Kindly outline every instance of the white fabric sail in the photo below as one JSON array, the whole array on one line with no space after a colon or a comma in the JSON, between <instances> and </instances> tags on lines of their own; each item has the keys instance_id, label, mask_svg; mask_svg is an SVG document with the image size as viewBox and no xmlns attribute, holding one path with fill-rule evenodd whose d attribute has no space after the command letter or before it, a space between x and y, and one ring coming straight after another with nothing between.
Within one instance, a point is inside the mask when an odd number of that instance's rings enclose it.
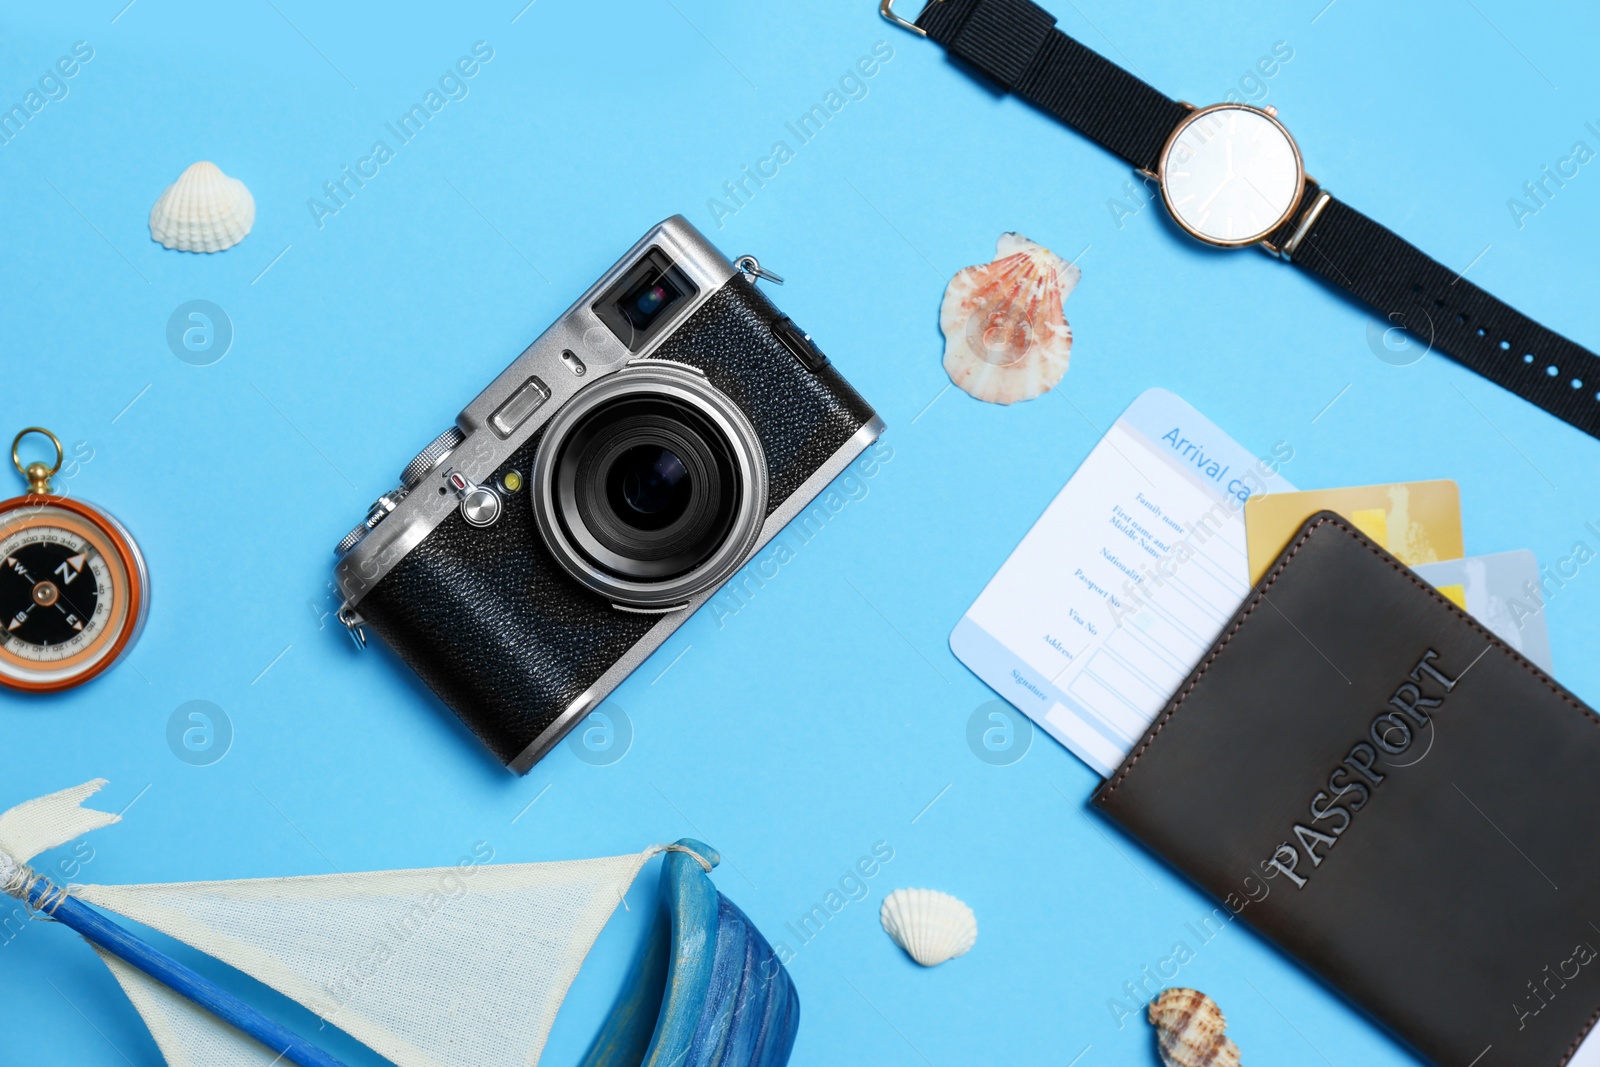
<instances>
[{"instance_id":1,"label":"white fabric sail","mask_svg":"<svg viewBox=\"0 0 1600 1067\"><path fill-rule=\"evenodd\" d=\"M82 807L82 802L108 784L105 779L96 779L81 785L27 801L0 814L0 850L18 863L26 863L42 852L69 842L88 832L120 821L120 816Z\"/></svg>"},{"instance_id":2,"label":"white fabric sail","mask_svg":"<svg viewBox=\"0 0 1600 1067\"><path fill-rule=\"evenodd\" d=\"M169 1067L277 1067L283 1063L282 1057L217 1018L184 997L96 946L96 952L111 971L146 1023Z\"/></svg>"},{"instance_id":3,"label":"white fabric sail","mask_svg":"<svg viewBox=\"0 0 1600 1067\"><path fill-rule=\"evenodd\" d=\"M587 860L246 880L124 886L73 886L72 895L177 938L275 988L402 1067L530 1067L537 1064L562 1001L599 933L647 860L661 849L653 848L638 854ZM255 1067L262 1047L138 973L116 964L112 968L173 1066Z\"/></svg>"}]
</instances>

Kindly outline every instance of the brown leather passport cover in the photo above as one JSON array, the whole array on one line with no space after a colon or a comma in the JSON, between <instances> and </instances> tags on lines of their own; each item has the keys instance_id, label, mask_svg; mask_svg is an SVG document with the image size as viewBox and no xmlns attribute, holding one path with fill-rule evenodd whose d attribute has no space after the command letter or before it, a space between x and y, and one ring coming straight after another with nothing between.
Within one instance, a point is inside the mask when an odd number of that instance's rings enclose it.
<instances>
[{"instance_id":1,"label":"brown leather passport cover","mask_svg":"<svg viewBox=\"0 0 1600 1067\"><path fill-rule=\"evenodd\" d=\"M1466 615L1342 518L1328 511L1309 520L1093 803L1227 906L1440 1067L1551 1067L1566 1063L1596 1019L1600 989L1600 719L1574 696Z\"/></svg>"}]
</instances>

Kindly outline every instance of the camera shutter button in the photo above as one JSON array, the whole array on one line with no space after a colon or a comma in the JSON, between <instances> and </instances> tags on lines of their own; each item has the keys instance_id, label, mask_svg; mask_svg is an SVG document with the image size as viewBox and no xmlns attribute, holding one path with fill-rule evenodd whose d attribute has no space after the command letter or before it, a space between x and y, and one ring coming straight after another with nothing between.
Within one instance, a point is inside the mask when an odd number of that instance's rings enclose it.
<instances>
[{"instance_id":1,"label":"camera shutter button","mask_svg":"<svg viewBox=\"0 0 1600 1067\"><path fill-rule=\"evenodd\" d=\"M473 483L458 471L452 471L447 479L460 500L460 510L465 522L474 527L481 528L489 526L498 520L502 511L501 497L490 487Z\"/></svg>"}]
</instances>

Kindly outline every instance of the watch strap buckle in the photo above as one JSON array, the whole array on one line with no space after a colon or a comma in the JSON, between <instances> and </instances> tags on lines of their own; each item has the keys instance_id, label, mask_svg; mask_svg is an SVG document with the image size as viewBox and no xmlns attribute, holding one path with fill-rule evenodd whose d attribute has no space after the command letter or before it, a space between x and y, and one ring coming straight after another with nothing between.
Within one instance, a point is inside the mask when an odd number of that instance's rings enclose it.
<instances>
[{"instance_id":1,"label":"watch strap buckle","mask_svg":"<svg viewBox=\"0 0 1600 1067\"><path fill-rule=\"evenodd\" d=\"M1290 235L1281 246L1275 246L1269 241L1262 241L1262 247L1271 253L1287 262L1292 262L1301 245L1332 198L1327 190L1319 188L1318 194L1313 200L1310 207L1302 213L1298 223Z\"/></svg>"},{"instance_id":2,"label":"watch strap buckle","mask_svg":"<svg viewBox=\"0 0 1600 1067\"><path fill-rule=\"evenodd\" d=\"M890 22L902 28L926 38L927 32L916 24L901 17L894 12L893 7L895 0L881 0L879 7L880 14Z\"/></svg>"}]
</instances>

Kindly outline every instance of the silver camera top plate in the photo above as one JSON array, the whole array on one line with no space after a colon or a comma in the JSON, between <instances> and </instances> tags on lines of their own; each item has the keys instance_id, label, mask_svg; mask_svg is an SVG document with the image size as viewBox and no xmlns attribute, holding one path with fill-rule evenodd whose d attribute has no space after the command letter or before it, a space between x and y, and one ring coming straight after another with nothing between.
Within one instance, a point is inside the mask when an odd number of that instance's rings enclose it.
<instances>
[{"instance_id":1,"label":"silver camera top plate","mask_svg":"<svg viewBox=\"0 0 1600 1067\"><path fill-rule=\"evenodd\" d=\"M466 436L365 536L343 556L334 572L345 610L352 609L403 558L459 506L454 492L437 493L454 471L476 485L497 469L583 387L654 351L737 273L737 267L679 214L655 226L483 390L457 417L456 426ZM640 351L632 352L600 319L592 307L651 248L661 249L694 284L697 292L674 311L671 328L660 330ZM518 423L510 426L503 411L517 412L524 397L537 397L538 387L525 389L535 378L548 394Z\"/></svg>"}]
</instances>

